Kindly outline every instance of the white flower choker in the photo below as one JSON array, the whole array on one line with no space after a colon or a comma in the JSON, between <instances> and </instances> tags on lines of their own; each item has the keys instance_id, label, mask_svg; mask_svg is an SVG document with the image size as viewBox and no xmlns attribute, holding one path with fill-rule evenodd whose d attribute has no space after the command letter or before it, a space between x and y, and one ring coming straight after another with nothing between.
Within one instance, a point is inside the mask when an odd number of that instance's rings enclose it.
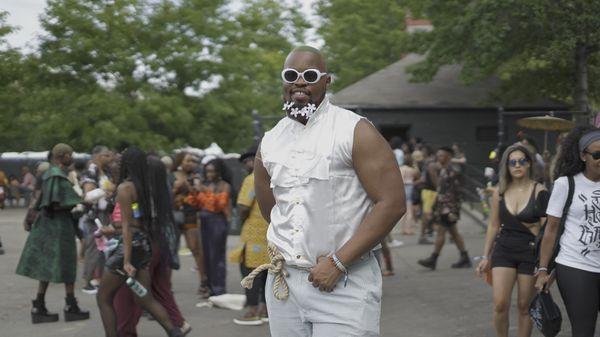
<instances>
[{"instance_id":1,"label":"white flower choker","mask_svg":"<svg viewBox=\"0 0 600 337\"><path fill-rule=\"evenodd\" d=\"M308 104L302 107L298 107L294 102L285 102L283 106L283 110L288 112L290 116L297 117L304 117L308 119L314 114L317 109L316 105L312 103L308 103Z\"/></svg>"}]
</instances>

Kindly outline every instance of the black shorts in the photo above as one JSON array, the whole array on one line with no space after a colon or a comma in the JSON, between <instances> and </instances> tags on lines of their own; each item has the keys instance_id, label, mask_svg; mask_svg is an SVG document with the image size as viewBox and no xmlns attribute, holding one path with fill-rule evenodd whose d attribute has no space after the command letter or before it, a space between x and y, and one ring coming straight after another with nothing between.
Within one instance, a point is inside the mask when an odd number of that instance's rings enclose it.
<instances>
[{"instance_id":1,"label":"black shorts","mask_svg":"<svg viewBox=\"0 0 600 337\"><path fill-rule=\"evenodd\" d=\"M534 275L536 263L535 244L532 238L518 238L518 239L498 237L495 242L495 244L491 258L491 267L503 267L516 269L518 274Z\"/></svg>"},{"instance_id":2,"label":"black shorts","mask_svg":"<svg viewBox=\"0 0 600 337\"><path fill-rule=\"evenodd\" d=\"M152 255L152 250L150 241L147 234L143 232L138 232L134 233L133 232L131 258L131 264L138 270L146 269L149 265ZM123 270L124 256L124 246L121 238L120 237L118 246L112 251L105 264L105 268L113 273L117 273L117 270Z\"/></svg>"},{"instance_id":3,"label":"black shorts","mask_svg":"<svg viewBox=\"0 0 600 337\"><path fill-rule=\"evenodd\" d=\"M446 228L450 228L456 224L458 220L458 215L454 215L450 216L450 214L441 214L435 216L435 223L436 223Z\"/></svg>"}]
</instances>

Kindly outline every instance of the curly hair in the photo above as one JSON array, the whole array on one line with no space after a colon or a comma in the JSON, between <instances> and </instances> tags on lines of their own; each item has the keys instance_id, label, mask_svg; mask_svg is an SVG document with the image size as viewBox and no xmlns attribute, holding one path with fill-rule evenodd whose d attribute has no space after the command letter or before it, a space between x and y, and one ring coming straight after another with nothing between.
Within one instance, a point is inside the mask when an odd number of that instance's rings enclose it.
<instances>
[{"instance_id":1,"label":"curly hair","mask_svg":"<svg viewBox=\"0 0 600 337\"><path fill-rule=\"evenodd\" d=\"M585 169L585 163L580 159L579 141L584 134L598 129L590 125L584 125L582 126L578 126L571 130L568 135L564 139L559 152L557 162L555 167L554 176L557 178L563 176L573 176L584 171Z\"/></svg>"}]
</instances>

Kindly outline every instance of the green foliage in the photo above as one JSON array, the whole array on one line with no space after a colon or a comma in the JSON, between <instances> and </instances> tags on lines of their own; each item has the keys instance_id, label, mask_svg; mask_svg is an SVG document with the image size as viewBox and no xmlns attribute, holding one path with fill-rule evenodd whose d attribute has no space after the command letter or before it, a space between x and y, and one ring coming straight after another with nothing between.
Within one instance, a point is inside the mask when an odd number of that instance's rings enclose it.
<instances>
[{"instance_id":1,"label":"green foliage","mask_svg":"<svg viewBox=\"0 0 600 337\"><path fill-rule=\"evenodd\" d=\"M582 75L577 70L576 48L584 46L587 57L585 63L589 72L589 97L597 102L600 97L599 62L600 32L600 18L596 14L600 9L600 2L583 0L554 1L540 0L408 0L407 4L415 15L429 18L435 28L432 32L416 34L411 42L411 50L427 54L427 59L412 69L417 81L429 81L443 64L463 64L462 77L468 83L494 75L502 80L502 94L506 97L525 99L547 97L570 102L582 97L584 88L582 82L577 80ZM585 110L586 106L577 103L576 109Z\"/></svg>"},{"instance_id":2,"label":"green foliage","mask_svg":"<svg viewBox=\"0 0 600 337\"><path fill-rule=\"evenodd\" d=\"M324 51L329 61L329 70L335 74L334 88L339 89L345 87L382 68L400 59L406 42L404 5L399 0L383 0L373 1L351 0L319 0L316 4L317 12L323 21L318 31L325 41Z\"/></svg>"},{"instance_id":3,"label":"green foliage","mask_svg":"<svg viewBox=\"0 0 600 337\"><path fill-rule=\"evenodd\" d=\"M227 151L240 151L248 147L252 139L251 111L256 108L263 116L280 114L280 71L286 54L295 42L301 41L308 25L293 7L273 0L247 0L239 11L233 12L231 4L224 0L130 0L108 1L82 0L49 0L41 22L44 32L36 52L25 56L18 50L4 48L0 55L0 151L45 150L57 142L68 142L79 151L88 151L96 144L115 146L128 143L151 149L167 150L184 145L204 147L215 141ZM0 48L4 36L13 29L4 24L6 13L0 13Z\"/></svg>"}]
</instances>

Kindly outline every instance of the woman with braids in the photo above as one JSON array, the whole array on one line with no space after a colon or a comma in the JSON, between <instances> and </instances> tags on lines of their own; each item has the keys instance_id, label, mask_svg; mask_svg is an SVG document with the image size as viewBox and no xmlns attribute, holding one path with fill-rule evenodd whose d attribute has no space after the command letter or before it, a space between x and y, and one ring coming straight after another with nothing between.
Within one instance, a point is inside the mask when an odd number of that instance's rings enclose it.
<instances>
[{"instance_id":1,"label":"woman with braids","mask_svg":"<svg viewBox=\"0 0 600 337\"><path fill-rule=\"evenodd\" d=\"M173 184L174 204L177 224L185 236L186 245L194 257L200 281L200 285L197 293L203 297L207 298L209 294L207 279L199 236L197 210L195 206L195 199L196 191L195 186L199 185L200 178L195 171L198 165L198 158L191 153L183 152L179 152L175 158L174 173L175 180Z\"/></svg>"},{"instance_id":2,"label":"woman with braids","mask_svg":"<svg viewBox=\"0 0 600 337\"><path fill-rule=\"evenodd\" d=\"M515 144L506 149L500 162L500 180L498 186L493 195L492 208L485 244L483 258L476 271L480 277L492 268L493 282L493 295L494 309L493 320L497 337L507 337L509 329L509 311L513 288L516 282L518 288L517 301L518 313L518 337L527 337L531 335L532 327L532 322L529 316L528 308L535 292L534 284L535 282L534 273L536 258L533 248L536 236L540 230L547 206L549 195L546 189L540 184L533 180L533 164L534 159L529 151L520 144Z\"/></svg>"},{"instance_id":3,"label":"woman with braids","mask_svg":"<svg viewBox=\"0 0 600 337\"><path fill-rule=\"evenodd\" d=\"M201 235L205 266L207 271L208 281L211 296L224 294L226 291L226 242L231 218L232 206L230 201L231 195L231 185L227 182L228 176L223 160L215 159L206 164L204 168L204 181L199 188L195 201L197 206L200 210Z\"/></svg>"},{"instance_id":4,"label":"woman with braids","mask_svg":"<svg viewBox=\"0 0 600 337\"><path fill-rule=\"evenodd\" d=\"M153 223L156 222L159 232L158 237L152 240L152 255L149 266L149 270L151 281L151 293L165 309L174 325L180 328L184 336L193 329L184 319L175 300L171 285L171 270L179 267L177 252L177 235L172 214L172 203L169 193L169 187L167 181L166 167L157 157L149 156L148 161L149 180L152 197L153 209ZM143 313L142 309L135 301L135 295L126 285L122 285L115 297L113 303L117 319L117 329L120 337L137 337L137 325ZM113 214L112 221L116 230L120 232L121 214L120 207L118 203Z\"/></svg>"},{"instance_id":5,"label":"woman with braids","mask_svg":"<svg viewBox=\"0 0 600 337\"><path fill-rule=\"evenodd\" d=\"M146 155L143 151L136 148L130 147L123 153L121 161L121 174L120 183L117 189L116 202L119 206L121 213L121 224L122 236L119 240L119 244L106 261L107 272L103 273L102 286L97 293L97 300L105 331L106 337L117 337L117 319L113 305L113 301L118 290L124 283L127 277L135 278L145 289L150 289L151 281L148 267L152 256L151 239L160 236L160 229L157 221L152 221L153 213ZM177 337L182 336L181 330L173 324L163 306L157 302L150 291L144 297L135 297L137 302L154 316L168 334L169 337Z\"/></svg>"},{"instance_id":6,"label":"woman with braids","mask_svg":"<svg viewBox=\"0 0 600 337\"><path fill-rule=\"evenodd\" d=\"M540 291L547 291L555 272L559 289L571 323L573 337L594 337L600 303L600 130L590 126L580 126L572 130L565 138L557 162L555 176L560 178L555 180L547 211L548 220L541 246L536 288ZM551 261L556 244L559 248L557 257ZM554 261L556 265L554 271L550 270Z\"/></svg>"}]
</instances>

